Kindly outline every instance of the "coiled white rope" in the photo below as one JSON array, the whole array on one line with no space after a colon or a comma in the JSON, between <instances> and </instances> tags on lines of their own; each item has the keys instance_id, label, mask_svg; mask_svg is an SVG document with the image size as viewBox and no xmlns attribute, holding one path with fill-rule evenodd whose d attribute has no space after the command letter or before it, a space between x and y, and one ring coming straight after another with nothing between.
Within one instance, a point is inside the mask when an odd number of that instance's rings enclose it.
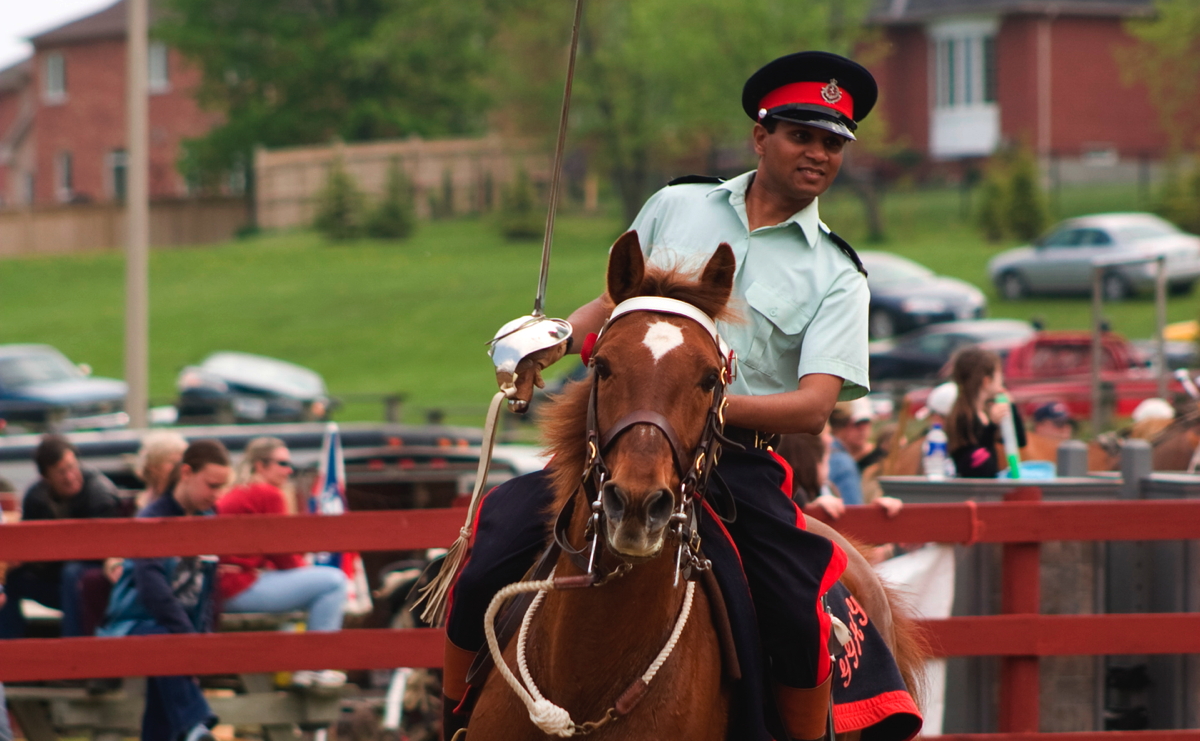
<instances>
[{"instance_id":1,"label":"coiled white rope","mask_svg":"<svg viewBox=\"0 0 1200 741\"><path fill-rule=\"evenodd\" d=\"M545 733L567 738L575 735L577 728L568 711L550 701L541 694L528 668L525 651L529 626L546 593L555 589L553 571L548 579L537 581L512 584L500 590L491 601L485 616L485 633L494 664L516 694L526 706L532 722ZM537 594L523 618L518 636L517 662L521 680L515 676L504 660L494 628L495 617L502 605L509 599L518 594L537 591ZM677 644L689 617L694 598L695 582L689 581L682 606L669 639L641 678L647 686L671 654Z\"/></svg>"}]
</instances>

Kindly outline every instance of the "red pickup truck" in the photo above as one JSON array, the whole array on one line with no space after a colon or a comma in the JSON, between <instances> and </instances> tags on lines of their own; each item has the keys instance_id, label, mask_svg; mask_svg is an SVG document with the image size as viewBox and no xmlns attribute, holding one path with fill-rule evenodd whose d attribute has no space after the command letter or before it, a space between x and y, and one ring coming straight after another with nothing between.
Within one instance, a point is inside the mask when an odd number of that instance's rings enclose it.
<instances>
[{"instance_id":1,"label":"red pickup truck","mask_svg":"<svg viewBox=\"0 0 1200 741\"><path fill-rule=\"evenodd\" d=\"M1003 368L1004 381L1021 411L1028 418L1037 407L1047 402L1062 401L1076 419L1087 419L1091 414L1092 398L1091 375L1091 333L1076 331L1039 332L1032 340L1010 350L1005 357ZM1102 359L1101 372L1102 392L1114 398L1114 413L1118 416L1129 416L1140 402L1157 394L1157 381L1154 371L1148 367L1147 358L1122 336L1107 332L1102 339ZM919 389L908 396L914 410L924 405L929 389ZM1183 392L1180 384L1172 378L1168 387L1169 393Z\"/></svg>"}]
</instances>

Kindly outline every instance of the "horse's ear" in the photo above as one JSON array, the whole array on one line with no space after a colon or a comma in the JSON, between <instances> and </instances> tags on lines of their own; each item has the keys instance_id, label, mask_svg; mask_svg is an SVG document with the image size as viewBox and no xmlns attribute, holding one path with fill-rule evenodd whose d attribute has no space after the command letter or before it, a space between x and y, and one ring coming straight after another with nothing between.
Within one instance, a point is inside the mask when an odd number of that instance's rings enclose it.
<instances>
[{"instance_id":1,"label":"horse's ear","mask_svg":"<svg viewBox=\"0 0 1200 741\"><path fill-rule=\"evenodd\" d=\"M702 286L711 291L715 297L719 300L720 306L724 307L728 301L732 290L736 268L736 260L729 244L723 242L718 247L704 267L700 281Z\"/></svg>"},{"instance_id":2,"label":"horse's ear","mask_svg":"<svg viewBox=\"0 0 1200 741\"><path fill-rule=\"evenodd\" d=\"M611 248L607 274L607 291L613 302L618 304L639 294L645 274L645 264L636 230L630 230L622 235Z\"/></svg>"}]
</instances>

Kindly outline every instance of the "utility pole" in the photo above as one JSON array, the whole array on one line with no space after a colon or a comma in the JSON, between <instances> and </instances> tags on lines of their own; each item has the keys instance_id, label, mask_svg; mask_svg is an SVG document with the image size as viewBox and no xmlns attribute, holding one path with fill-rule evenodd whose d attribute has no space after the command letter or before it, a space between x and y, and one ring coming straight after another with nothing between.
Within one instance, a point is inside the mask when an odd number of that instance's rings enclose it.
<instances>
[{"instance_id":1,"label":"utility pole","mask_svg":"<svg viewBox=\"0 0 1200 741\"><path fill-rule=\"evenodd\" d=\"M127 20L127 126L126 189L127 233L125 308L125 378L128 385L127 408L132 428L147 427L149 402L148 395L148 252L149 244L148 163L148 33L147 0L126 0Z\"/></svg>"}]
</instances>

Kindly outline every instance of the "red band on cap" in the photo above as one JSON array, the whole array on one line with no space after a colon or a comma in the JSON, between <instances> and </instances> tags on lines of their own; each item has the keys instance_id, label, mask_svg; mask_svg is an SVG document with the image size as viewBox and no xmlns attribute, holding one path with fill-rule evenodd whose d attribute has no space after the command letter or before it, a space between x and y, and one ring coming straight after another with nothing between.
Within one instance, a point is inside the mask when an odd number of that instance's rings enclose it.
<instances>
[{"instance_id":1,"label":"red band on cap","mask_svg":"<svg viewBox=\"0 0 1200 741\"><path fill-rule=\"evenodd\" d=\"M814 105L830 108L853 120L853 101L851 95L844 89L839 87L832 81L827 83L808 81L792 83L780 87L769 93L761 100L759 108L767 110L790 104L803 104Z\"/></svg>"}]
</instances>

